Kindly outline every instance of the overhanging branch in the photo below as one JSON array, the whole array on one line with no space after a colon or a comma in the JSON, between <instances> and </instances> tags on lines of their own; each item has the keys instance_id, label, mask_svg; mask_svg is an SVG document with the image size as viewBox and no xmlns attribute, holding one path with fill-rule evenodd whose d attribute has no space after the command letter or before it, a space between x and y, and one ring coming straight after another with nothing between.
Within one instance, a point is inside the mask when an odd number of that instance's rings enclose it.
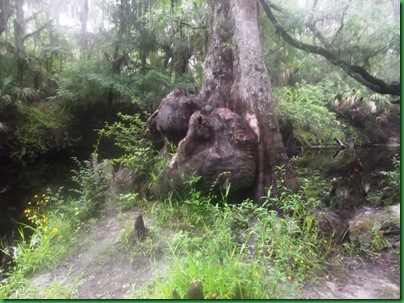
<instances>
[{"instance_id":1,"label":"overhanging branch","mask_svg":"<svg viewBox=\"0 0 404 303\"><path fill-rule=\"evenodd\" d=\"M329 51L324 48L303 43L295 39L281 26L276 18L273 14L268 0L259 0L268 18L275 27L284 41L294 47L307 52L320 55L327 59L330 63L343 69L349 76L370 89L375 92L382 94L400 95L400 81L388 84L384 81L369 74L363 67L356 65L352 65L345 61L338 58Z\"/></svg>"},{"instance_id":2,"label":"overhanging branch","mask_svg":"<svg viewBox=\"0 0 404 303\"><path fill-rule=\"evenodd\" d=\"M28 34L27 34L23 37L23 41L24 41L30 37L38 33L47 27L51 24L53 20L51 20L49 21L41 26L41 27L34 31Z\"/></svg>"}]
</instances>

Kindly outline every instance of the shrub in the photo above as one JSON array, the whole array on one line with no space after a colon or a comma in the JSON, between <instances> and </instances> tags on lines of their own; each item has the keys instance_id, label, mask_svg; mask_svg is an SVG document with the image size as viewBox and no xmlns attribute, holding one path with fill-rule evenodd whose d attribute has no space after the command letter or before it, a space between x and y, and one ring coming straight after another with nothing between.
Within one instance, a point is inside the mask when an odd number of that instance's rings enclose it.
<instances>
[{"instance_id":1,"label":"shrub","mask_svg":"<svg viewBox=\"0 0 404 303\"><path fill-rule=\"evenodd\" d=\"M74 141L63 131L67 123L67 116L64 112L59 110L56 106L46 102L42 102L38 105L28 105L20 104L18 111L19 114L18 123L15 128L14 135L16 143L18 147L12 155L14 159L23 160L32 160L49 152L68 148Z\"/></svg>"},{"instance_id":2,"label":"shrub","mask_svg":"<svg viewBox=\"0 0 404 303\"><path fill-rule=\"evenodd\" d=\"M374 192L369 193L368 198L367 196L369 202L374 205L383 205L383 206L396 204L400 202L401 185L400 170L400 161L397 155L393 159L393 164L394 168L390 171L381 171L381 174L384 176L384 180L382 182L383 187L380 191Z\"/></svg>"},{"instance_id":3,"label":"shrub","mask_svg":"<svg viewBox=\"0 0 404 303\"><path fill-rule=\"evenodd\" d=\"M329 111L325 104L325 97L321 87L309 85L305 85L298 88L285 87L273 89L273 93L277 104L276 110L280 123L281 130L283 125L287 125L293 129L293 135L302 145L307 146L321 144L334 144L334 136L344 140L345 138L340 123L336 118L335 114Z\"/></svg>"},{"instance_id":4,"label":"shrub","mask_svg":"<svg viewBox=\"0 0 404 303\"><path fill-rule=\"evenodd\" d=\"M277 298L293 296L302 285L309 280L315 280L324 276L324 265L328 263L328 257L331 252L331 239L325 238L319 233L314 216L309 215L308 209L319 203L313 195L307 201L304 197L307 192L293 193L285 191L279 198L270 198L270 192L263 199L263 206L258 206L249 199L238 205L228 205L225 192L220 203L214 204L216 197L202 195L192 187L187 193L174 192L164 201L153 203L147 211L150 217L156 218L158 227L168 226L177 227L175 232L166 237L167 252L172 260L167 273L143 289L133 293L134 298L172 298L172 292L175 288L180 297L185 298L191 281L202 280L205 299L210 297L238 299ZM285 215L281 219L275 211L268 211L267 207L271 202L285 210Z\"/></svg>"},{"instance_id":5,"label":"shrub","mask_svg":"<svg viewBox=\"0 0 404 303\"><path fill-rule=\"evenodd\" d=\"M153 150L151 142L143 137L146 127L146 123L141 119L140 114L130 115L125 115L118 112L118 117L120 121L115 122L111 124L106 123L104 127L97 132L101 141L103 137L114 139L114 144L122 151L122 155L113 161L122 165L126 168L133 172L135 172L137 177L142 180L149 180L153 176L155 177L158 168L161 164L162 158L158 156L157 152Z\"/></svg>"},{"instance_id":6,"label":"shrub","mask_svg":"<svg viewBox=\"0 0 404 303\"><path fill-rule=\"evenodd\" d=\"M108 190L112 183L112 165L106 159L100 163L98 161L98 155L94 151L91 161L88 160L81 163L75 158L72 158L78 166L78 170L72 170L73 173L72 180L78 184L78 188L71 190L77 193L77 202L82 204L80 213L83 220L94 215L99 213L102 208L105 204Z\"/></svg>"}]
</instances>

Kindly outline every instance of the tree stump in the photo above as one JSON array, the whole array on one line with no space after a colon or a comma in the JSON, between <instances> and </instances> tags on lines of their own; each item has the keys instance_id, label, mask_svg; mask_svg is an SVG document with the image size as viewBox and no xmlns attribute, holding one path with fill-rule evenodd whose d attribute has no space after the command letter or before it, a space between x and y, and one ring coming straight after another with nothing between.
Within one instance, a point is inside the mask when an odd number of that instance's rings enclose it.
<instances>
[{"instance_id":1,"label":"tree stump","mask_svg":"<svg viewBox=\"0 0 404 303\"><path fill-rule=\"evenodd\" d=\"M198 280L193 280L195 281L192 281L188 289L187 294L187 299L204 299L203 290L203 286L202 281Z\"/></svg>"},{"instance_id":2,"label":"tree stump","mask_svg":"<svg viewBox=\"0 0 404 303\"><path fill-rule=\"evenodd\" d=\"M147 237L149 233L149 229L148 229L145 227L142 215L138 215L135 220L134 227L134 236L135 240L142 241Z\"/></svg>"}]
</instances>

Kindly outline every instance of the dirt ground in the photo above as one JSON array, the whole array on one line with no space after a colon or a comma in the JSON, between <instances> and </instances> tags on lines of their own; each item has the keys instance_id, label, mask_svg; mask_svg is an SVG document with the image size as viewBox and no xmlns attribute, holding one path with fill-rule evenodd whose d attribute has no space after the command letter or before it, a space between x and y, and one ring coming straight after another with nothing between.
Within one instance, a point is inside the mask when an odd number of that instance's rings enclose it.
<instances>
[{"instance_id":1,"label":"dirt ground","mask_svg":"<svg viewBox=\"0 0 404 303\"><path fill-rule=\"evenodd\" d=\"M149 257L141 254L133 254L130 248L121 243L121 236L125 231L125 222L137 216L138 212L131 212L119 213L110 209L108 214L99 219L93 221L85 228L89 229L82 238L78 239L76 247L64 263L51 272L42 273L32 279L32 284L39 288L44 287L57 280L62 286L67 286L78 290L74 298L87 299L99 299L103 298L120 299L130 295L133 289L138 289L155 278L159 272L164 272L166 262L164 258L157 259L152 262ZM146 226L150 223L145 219Z\"/></svg>"},{"instance_id":2,"label":"dirt ground","mask_svg":"<svg viewBox=\"0 0 404 303\"><path fill-rule=\"evenodd\" d=\"M398 253L394 252L387 252L381 254L376 260L350 259L348 264L346 272L334 273L334 277L329 279L318 285L305 285L304 292L303 298L310 299L400 299L400 274L398 270L400 257Z\"/></svg>"},{"instance_id":3,"label":"dirt ground","mask_svg":"<svg viewBox=\"0 0 404 303\"><path fill-rule=\"evenodd\" d=\"M92 299L109 298L113 299L130 298L133 291L140 288L153 280L159 275L163 275L170 261L161 254L157 254L153 261L147 256L138 253L134 254L132 249L122 244L122 235L125 231L125 222L136 217L139 214L135 211L121 213L116 210L110 210L107 214L98 219L94 219L85 227L86 231L64 263L53 270L36 275L32 279L32 284L39 289L57 281L62 285L77 290L73 297L83 299ZM320 299L400 299L400 256L394 249L383 252L376 258L346 258L346 271L331 272L329 277L317 285L305 285L301 294L300 298ZM146 226L153 226L148 218L144 218Z\"/></svg>"}]
</instances>

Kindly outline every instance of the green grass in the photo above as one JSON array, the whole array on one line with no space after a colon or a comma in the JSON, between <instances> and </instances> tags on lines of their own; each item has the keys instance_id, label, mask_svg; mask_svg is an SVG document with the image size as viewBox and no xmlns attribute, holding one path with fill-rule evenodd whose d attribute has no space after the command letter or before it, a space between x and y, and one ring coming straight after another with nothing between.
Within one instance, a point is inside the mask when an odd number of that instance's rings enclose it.
<instances>
[{"instance_id":1,"label":"green grass","mask_svg":"<svg viewBox=\"0 0 404 303\"><path fill-rule=\"evenodd\" d=\"M197 279L202 281L206 299L214 294L219 298L248 298L252 299L271 298L290 298L296 295L303 284L325 275L324 268L330 261L328 257L331 252L329 239L322 238L316 227L314 218L308 215L307 207L312 205L303 198L305 192L291 193L284 191L277 199L265 197L263 206L258 206L249 200L237 205L228 204L225 192L219 202L217 197L202 195L192 187L194 181L190 180L190 189L183 192L172 192L170 196L162 201L147 202L135 193L119 196L117 207L142 209L155 226L147 240L133 247L133 255L145 255L155 258L156 247L170 260L167 272L149 285L133 293L132 298L171 298L173 289L177 290L181 297L185 297L190 282ZM26 279L27 275L56 265L69 251L75 238L81 232L81 227L89 212L88 203L84 203L79 199L69 199L65 201L60 195L49 193L39 200L40 208L35 204L27 215L27 219L32 220L33 239L37 239L35 245L28 238L20 242L19 247L21 252L13 269L10 278L0 285L0 297L7 298L74 297L75 289L63 286L56 281L46 292L31 287ZM124 229L119 239L122 244L130 248L133 229L133 220L129 219L120 223ZM269 203L274 203L285 211L285 216L281 219L276 212L270 211L264 206Z\"/></svg>"},{"instance_id":2,"label":"green grass","mask_svg":"<svg viewBox=\"0 0 404 303\"><path fill-rule=\"evenodd\" d=\"M100 181L100 172L94 169L88 162L81 166L78 171L74 171L74 179L81 187L82 195L77 198L65 197L61 195L61 190L55 193L48 189L46 193L34 195L28 203L24 213L27 221L21 223L19 231L21 240L16 245L19 251L18 257L15 261L7 278L0 283L0 298L42 298L46 297L63 298L70 298L73 291L69 288L64 288L56 281L43 293L35 288L30 286L27 277L35 273L49 269L59 264L74 247L75 240L80 233L85 222L101 209L103 204L100 200L92 201L89 197L100 199L101 194L106 188L106 184ZM0 243L0 249L4 249L3 244Z\"/></svg>"},{"instance_id":3,"label":"green grass","mask_svg":"<svg viewBox=\"0 0 404 303\"><path fill-rule=\"evenodd\" d=\"M141 255L155 260L163 256L169 260L167 270L149 284L131 293L130 298L171 298L173 289L184 299L191 281L202 280L205 299L211 297L236 299L297 298L304 284L318 281L327 276L326 267L339 265L341 253L354 251L349 244L336 249L330 238L325 238L318 228L316 219L311 210L321 205L320 198L324 195L322 180L317 175L311 179L307 177L301 179L302 189L294 194L280 184L280 192L277 198L272 198L269 189L260 206L248 200L234 206L227 199L227 190L219 198L211 195L204 196L192 186L198 179L190 179L187 191L173 191L163 200L149 201L135 193L120 195L113 206L120 209L141 211L152 224L150 235L145 241L132 246L133 219L118 218L123 231L118 240L134 258ZM92 185L94 178L90 173L91 167L81 167L84 172L75 173L79 181L81 175L87 187L83 192L86 197L68 198L49 191L45 194L34 197L26 211L28 224L21 226L31 230L33 236L25 240L21 230L22 241L18 244L20 254L8 278L0 284L0 298L74 298L76 294L75 286L65 286L58 280L45 289L32 287L28 279L31 274L56 266L73 248L74 239L84 232L83 224L89 220L95 206L87 197L100 197L100 188ZM284 212L282 217L267 208L272 203ZM374 246L378 246L380 239L374 238ZM278 173L283 173L280 167Z\"/></svg>"},{"instance_id":4,"label":"green grass","mask_svg":"<svg viewBox=\"0 0 404 303\"><path fill-rule=\"evenodd\" d=\"M74 240L79 232L83 222L76 218L80 218L80 213L86 211L84 208L79 208L75 200L64 201L58 193L53 194L49 191L42 195L35 195L25 212L29 224L22 223L19 230L21 239L17 245L19 251L18 258L16 259L7 279L0 283L0 298L71 298L72 289L62 287L56 280L43 291L39 291L28 283L27 277L37 272L51 268L59 263L65 257L72 247ZM26 230L29 230L32 234L31 238L26 236Z\"/></svg>"},{"instance_id":5,"label":"green grass","mask_svg":"<svg viewBox=\"0 0 404 303\"><path fill-rule=\"evenodd\" d=\"M312 210L322 206L329 183L318 173L311 171L298 175L302 186L299 192L289 192L283 184L278 184L278 197L272 198L271 188L258 206L249 200L234 206L227 198L230 187L226 186L220 197L210 195L204 196L193 187L198 178L190 179L184 191L174 190L164 199L143 198L139 193L131 193L112 198L112 161L99 161L95 152L90 160L78 165L78 169L73 172L73 179L79 186L75 198L65 197L58 192L35 195L25 211L27 221L21 227L21 240L18 244L20 254L7 278L0 283L0 298L75 298L77 285L66 286L57 280L45 289L38 289L30 284L28 277L41 270L46 270L59 264L74 247L74 240L85 233L84 226L92 217L105 215L102 210L106 204L122 211L134 210L142 212L152 225L150 233L146 240L133 245L134 220L118 216L123 231L117 240L125 249L120 253L131 253L131 257L148 256L152 261L163 256L168 260L168 269L146 286L133 292L130 298L172 298L173 288L184 299L191 281L202 280L205 299L211 297L236 299L293 298L298 297L303 285L323 279L327 276L326 267L339 265L341 252L355 253L354 246L346 244L338 248L320 232ZM139 118L134 118L125 132L125 136L119 137L120 130L125 128L123 124L117 124L106 128L100 135L118 136L117 146L126 147L132 158L120 158L129 166L151 175L149 182L155 182L157 169L164 161L154 155L150 156L149 146L143 146ZM399 184L396 180L399 163L396 159L394 172L386 174L390 186L395 187ZM282 218L274 211L267 210L270 204L274 205L283 212ZM373 248L384 245L380 239L373 237ZM33 236L26 239L24 229L28 229ZM278 168L276 174L283 175L283 168Z\"/></svg>"},{"instance_id":6,"label":"green grass","mask_svg":"<svg viewBox=\"0 0 404 303\"><path fill-rule=\"evenodd\" d=\"M218 203L214 203L214 197L201 195L192 188L186 195L174 193L164 200L150 204L147 213L155 222L158 228L170 228L177 229L166 242L165 252L172 260L166 274L144 288L133 293L133 298L171 298L173 289L184 299L189 285L192 280L202 280L205 298L210 298L214 293L219 298L248 298L253 299L268 298L293 297L304 283L326 276L324 269L330 262L328 257L332 252L330 239L322 238L315 224L314 217L307 215L306 202L303 198L304 192L296 194L285 193L276 199L265 198L266 202L260 207L248 200L239 205L228 205L225 197ZM290 214L281 219L276 212L270 211L265 207L266 203L273 203L291 210ZM337 263L337 258L332 262Z\"/></svg>"}]
</instances>

